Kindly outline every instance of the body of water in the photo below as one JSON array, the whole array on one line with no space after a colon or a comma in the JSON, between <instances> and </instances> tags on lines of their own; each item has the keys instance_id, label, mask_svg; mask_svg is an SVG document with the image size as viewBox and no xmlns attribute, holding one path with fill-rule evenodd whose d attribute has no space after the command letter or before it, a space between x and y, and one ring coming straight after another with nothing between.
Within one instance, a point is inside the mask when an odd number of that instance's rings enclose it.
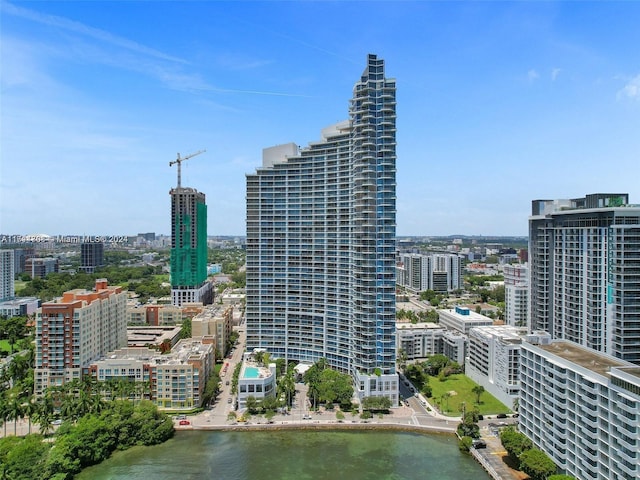
<instances>
[{"instance_id":1,"label":"body of water","mask_svg":"<svg viewBox=\"0 0 640 480\"><path fill-rule=\"evenodd\" d=\"M162 445L151 447L136 447L124 452L118 452L101 464L84 470L76 479L81 480L194 480L198 479L223 480L422 480L484 480L490 478L471 456L458 452L456 437L448 435L423 435L411 433L372 431L273 430L267 431L233 432L207 431L177 432L174 438Z\"/></svg>"}]
</instances>

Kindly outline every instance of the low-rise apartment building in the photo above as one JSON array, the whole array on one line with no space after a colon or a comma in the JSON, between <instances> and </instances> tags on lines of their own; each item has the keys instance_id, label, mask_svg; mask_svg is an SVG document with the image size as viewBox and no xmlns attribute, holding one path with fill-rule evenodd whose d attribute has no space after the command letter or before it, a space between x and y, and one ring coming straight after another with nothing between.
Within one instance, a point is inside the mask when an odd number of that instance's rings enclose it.
<instances>
[{"instance_id":1,"label":"low-rise apartment building","mask_svg":"<svg viewBox=\"0 0 640 480\"><path fill-rule=\"evenodd\" d=\"M519 395L520 388L519 371L520 348L523 340L527 333L527 329L504 325L491 326L475 327L470 330L465 368L466 375L481 386L508 407L512 408Z\"/></svg>"},{"instance_id":2,"label":"low-rise apartment building","mask_svg":"<svg viewBox=\"0 0 640 480\"><path fill-rule=\"evenodd\" d=\"M246 408L247 398L252 396L258 400L261 400L267 397L274 397L276 393L276 367L275 363L269 364L268 368L260 365L251 360L251 354L245 353L244 359L238 379L238 408L241 410Z\"/></svg>"},{"instance_id":3,"label":"low-rise apartment building","mask_svg":"<svg viewBox=\"0 0 640 480\"><path fill-rule=\"evenodd\" d=\"M193 337L209 335L214 336L216 340L215 347L221 356L227 354L227 348L232 331L233 319L233 305L211 305L204 308L202 312L193 317L191 323Z\"/></svg>"},{"instance_id":4,"label":"low-rise apartment building","mask_svg":"<svg viewBox=\"0 0 640 480\"><path fill-rule=\"evenodd\" d=\"M206 382L213 369L215 361L213 343L213 338L200 338L184 339L178 342L169 354L164 354L152 349L137 347L121 349L111 352L105 357L92 363L88 372L99 381L105 382L115 379L124 379L135 382L144 382L148 385L145 397L152 401L161 410L188 410L202 406L203 394Z\"/></svg>"},{"instance_id":5,"label":"low-rise apartment building","mask_svg":"<svg viewBox=\"0 0 640 480\"><path fill-rule=\"evenodd\" d=\"M438 310L439 320L440 325L447 329L456 331L468 335L471 328L476 327L493 325L494 321L490 318L475 312L467 307L456 306L454 309L444 309Z\"/></svg>"},{"instance_id":6,"label":"low-rise apartment building","mask_svg":"<svg viewBox=\"0 0 640 480\"><path fill-rule=\"evenodd\" d=\"M127 325L143 325L158 326L177 325L182 323L183 319L183 308L172 305L147 304L143 305L127 305Z\"/></svg>"},{"instance_id":7,"label":"low-rise apartment building","mask_svg":"<svg viewBox=\"0 0 640 480\"><path fill-rule=\"evenodd\" d=\"M410 323L406 322L396 322L396 341L398 351L402 350L409 361L420 359L425 359L430 356L435 354L442 353L442 336L444 332L444 328L435 323L429 322Z\"/></svg>"}]
</instances>

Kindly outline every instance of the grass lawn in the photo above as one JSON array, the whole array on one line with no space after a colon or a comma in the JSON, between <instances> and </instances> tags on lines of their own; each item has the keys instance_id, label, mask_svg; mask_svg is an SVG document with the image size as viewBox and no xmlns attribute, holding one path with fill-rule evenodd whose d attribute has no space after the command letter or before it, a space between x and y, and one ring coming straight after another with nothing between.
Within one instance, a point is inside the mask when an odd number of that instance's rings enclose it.
<instances>
[{"instance_id":1,"label":"grass lawn","mask_svg":"<svg viewBox=\"0 0 640 480\"><path fill-rule=\"evenodd\" d=\"M15 280L14 285L15 290L16 292L23 289L26 286L27 282L20 280Z\"/></svg>"},{"instance_id":2,"label":"grass lawn","mask_svg":"<svg viewBox=\"0 0 640 480\"><path fill-rule=\"evenodd\" d=\"M509 413L511 410L485 390L480 397L480 405L476 404L476 395L471 391L477 384L463 374L455 374L450 376L444 381L440 381L437 377L429 376L429 384L432 389L432 397L433 403L440 405L441 409L445 415L460 416L462 402L466 402L466 410L477 408L482 415L490 414ZM450 392L451 396L447 399L443 401L441 396L446 392Z\"/></svg>"}]
</instances>

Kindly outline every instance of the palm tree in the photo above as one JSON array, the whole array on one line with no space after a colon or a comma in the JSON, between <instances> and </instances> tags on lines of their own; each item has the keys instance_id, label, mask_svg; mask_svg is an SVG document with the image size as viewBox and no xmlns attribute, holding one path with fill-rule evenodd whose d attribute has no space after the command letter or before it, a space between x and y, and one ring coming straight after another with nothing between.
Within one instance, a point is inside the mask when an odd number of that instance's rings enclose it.
<instances>
[{"instance_id":1,"label":"palm tree","mask_svg":"<svg viewBox=\"0 0 640 480\"><path fill-rule=\"evenodd\" d=\"M17 421L23 417L23 413L22 406L21 402L17 395L13 395L9 401L8 408L8 415L7 420L14 420L14 435L17 436Z\"/></svg>"},{"instance_id":2,"label":"palm tree","mask_svg":"<svg viewBox=\"0 0 640 480\"><path fill-rule=\"evenodd\" d=\"M442 395L442 400L445 405L445 411L448 411L448 400L451 396L451 393L449 392L444 392Z\"/></svg>"},{"instance_id":3,"label":"palm tree","mask_svg":"<svg viewBox=\"0 0 640 480\"><path fill-rule=\"evenodd\" d=\"M472 392L476 395L477 402L475 403L480 404L480 397L485 390L483 386L479 385L476 386L472 388Z\"/></svg>"},{"instance_id":4,"label":"palm tree","mask_svg":"<svg viewBox=\"0 0 640 480\"><path fill-rule=\"evenodd\" d=\"M28 420L28 434L31 434L32 416L36 413L37 409L37 405L34 401L34 397L32 395L24 405L23 403L23 412L25 416Z\"/></svg>"},{"instance_id":5,"label":"palm tree","mask_svg":"<svg viewBox=\"0 0 640 480\"><path fill-rule=\"evenodd\" d=\"M88 392L84 390L80 390L75 398L74 406L75 408L75 413L77 418L81 417L90 412L93 404L92 397Z\"/></svg>"},{"instance_id":6,"label":"palm tree","mask_svg":"<svg viewBox=\"0 0 640 480\"><path fill-rule=\"evenodd\" d=\"M8 400L4 391L0 395L0 420L2 421L4 428L4 436L6 439L6 425L9 418Z\"/></svg>"},{"instance_id":7,"label":"palm tree","mask_svg":"<svg viewBox=\"0 0 640 480\"><path fill-rule=\"evenodd\" d=\"M54 411L54 403L52 395L50 391L46 391L44 395L36 399L36 410L34 413L34 418L39 425L41 433L45 435L51 430Z\"/></svg>"},{"instance_id":8,"label":"palm tree","mask_svg":"<svg viewBox=\"0 0 640 480\"><path fill-rule=\"evenodd\" d=\"M60 403L60 415L63 420L74 420L76 415L76 400L74 396L68 394L61 397Z\"/></svg>"}]
</instances>

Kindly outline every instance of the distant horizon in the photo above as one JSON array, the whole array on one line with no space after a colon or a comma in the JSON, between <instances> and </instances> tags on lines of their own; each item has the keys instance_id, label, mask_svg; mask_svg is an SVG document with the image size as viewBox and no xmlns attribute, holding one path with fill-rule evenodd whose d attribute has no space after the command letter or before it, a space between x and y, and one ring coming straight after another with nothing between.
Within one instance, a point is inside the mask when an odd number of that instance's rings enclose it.
<instances>
[{"instance_id":1,"label":"distant horizon","mask_svg":"<svg viewBox=\"0 0 640 480\"><path fill-rule=\"evenodd\" d=\"M109 242L109 235L103 235L69 234L70 233L60 234L33 233L31 234L16 233L8 234L0 232L0 240L6 244L12 243L2 237L21 237L26 238L40 236L44 238L44 236L55 239L59 239L70 238L75 239L85 237L87 242L96 241L104 241ZM521 239L528 238L528 235L498 235L476 234L460 234L428 235L424 234L406 235L396 235L396 238L432 238L436 239L457 238L477 238L492 239L496 238L513 239ZM171 233L147 232L139 232L135 234L120 233L112 237L135 237L147 233L152 233L157 236L167 237L171 238ZM238 237L246 237L246 234L207 234L208 239L214 238L227 237L231 238ZM39 241L35 239L35 244ZM79 242L69 242L72 243L81 243ZM106 237L104 240L100 237ZM0 249L2 244L0 242Z\"/></svg>"}]
</instances>

